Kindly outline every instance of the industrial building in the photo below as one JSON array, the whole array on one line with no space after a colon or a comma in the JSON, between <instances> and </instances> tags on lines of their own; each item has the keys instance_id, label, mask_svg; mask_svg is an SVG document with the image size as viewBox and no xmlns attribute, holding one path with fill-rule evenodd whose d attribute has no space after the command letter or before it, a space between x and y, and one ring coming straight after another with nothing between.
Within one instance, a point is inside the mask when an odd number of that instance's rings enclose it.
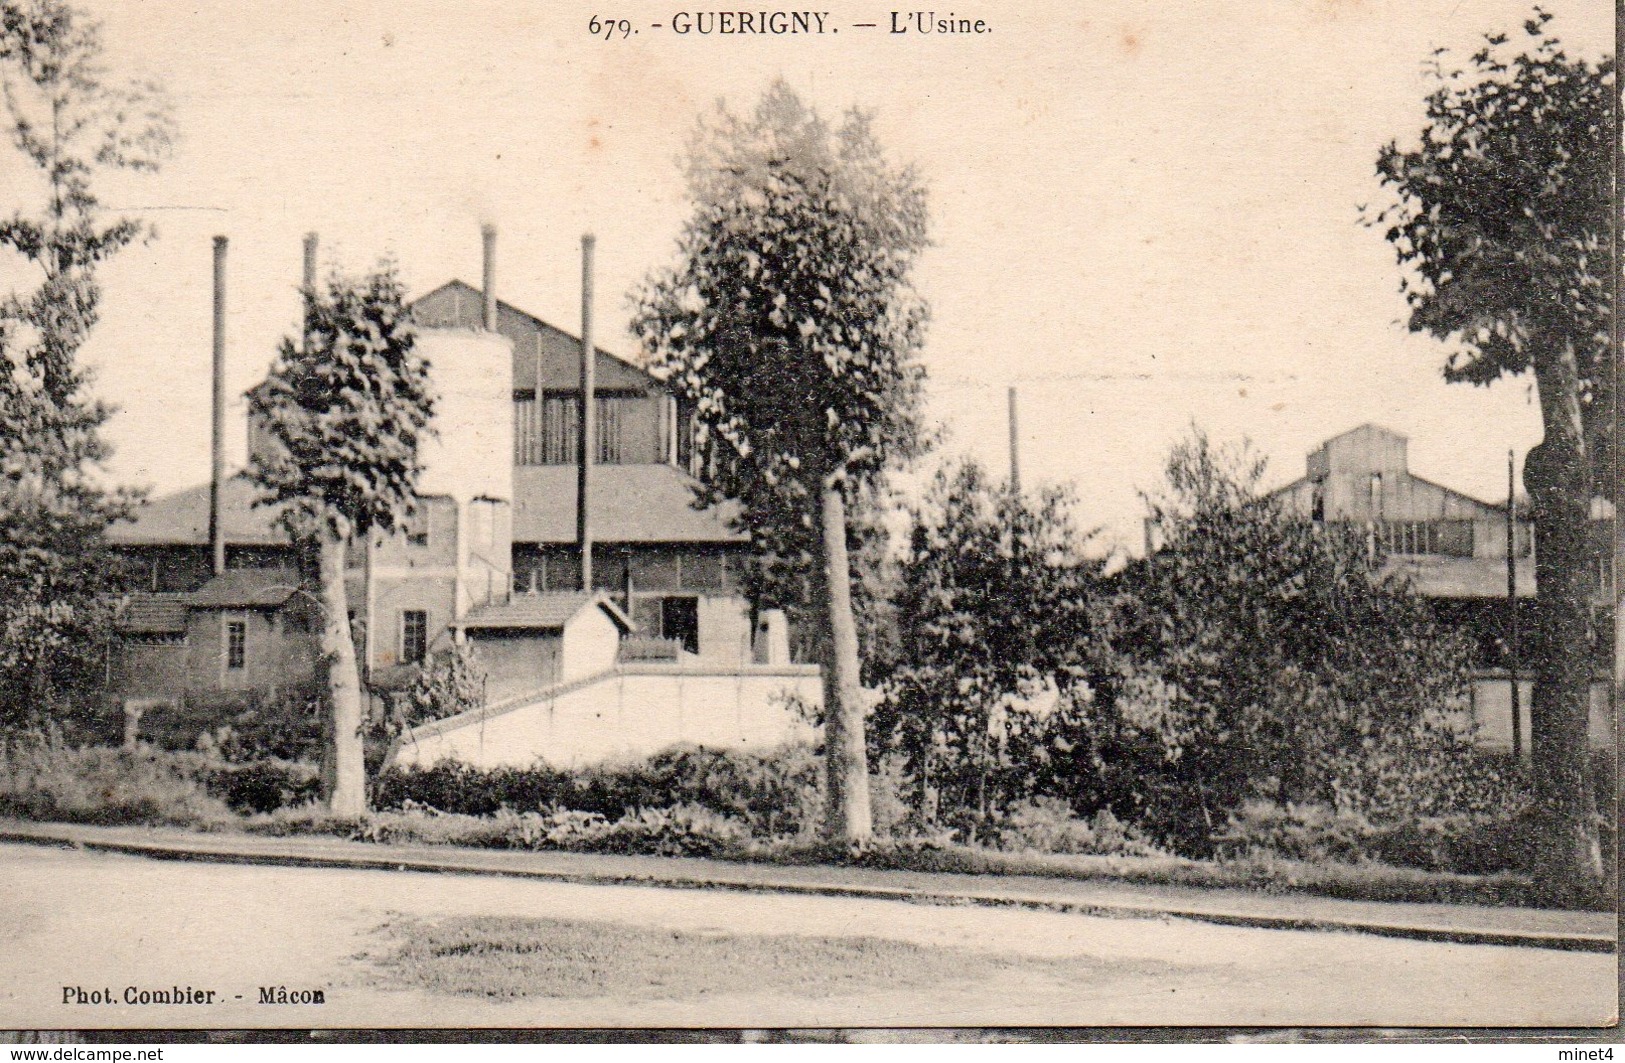
<instances>
[{"instance_id":1,"label":"industrial building","mask_svg":"<svg viewBox=\"0 0 1625 1063\"><path fill-rule=\"evenodd\" d=\"M495 231L486 230L483 287L453 280L413 301L417 350L429 363L436 392L435 438L424 445L416 511L406 528L351 545L346 585L364 680L375 696L405 685L428 658L460 641L474 645L487 674L487 706L466 721L482 738L473 745L447 739L460 722L440 721L429 744L476 763L576 762L587 756L648 753L674 740L720 745L773 744L802 731L792 703L819 699L818 669L789 660L790 639L782 611L758 608L741 593L739 576L749 544L729 505L695 508L690 415L656 378L590 343L590 244L584 245L584 341L496 298ZM294 545L245 472L228 475L219 459L222 400L216 394L216 476L209 483L152 500L108 535L143 584L124 607L108 670L109 699L132 720L166 714L202 729L226 707L274 700L320 681L319 610ZM589 704L594 721L551 734L537 726L505 741L483 740L501 730L488 719L548 719ZM248 447L250 462L272 445L257 388L249 392ZM223 306L225 244L216 244L217 309ZM306 247L307 284L314 280L314 239ZM626 705L627 679L635 678L637 706ZM217 388L224 342L216 336ZM581 447L584 421L592 444Z\"/></svg>"},{"instance_id":2,"label":"industrial building","mask_svg":"<svg viewBox=\"0 0 1625 1063\"><path fill-rule=\"evenodd\" d=\"M1405 575L1442 620L1472 632L1476 641L1471 693L1481 744L1491 748L1528 750L1532 690L1522 633L1532 629L1537 537L1528 516L1514 509L1509 520L1508 505L1485 502L1414 474L1409 467L1406 436L1368 423L1328 439L1307 455L1305 475L1276 491L1291 512L1316 522L1349 524L1370 538L1374 552L1384 556L1385 571ZM1592 692L1590 739L1594 748L1613 748L1612 661L1599 656ZM1607 504L1600 499L1595 509L1596 601L1607 607L1612 571L1613 519ZM1518 713L1514 726L1514 683Z\"/></svg>"}]
</instances>

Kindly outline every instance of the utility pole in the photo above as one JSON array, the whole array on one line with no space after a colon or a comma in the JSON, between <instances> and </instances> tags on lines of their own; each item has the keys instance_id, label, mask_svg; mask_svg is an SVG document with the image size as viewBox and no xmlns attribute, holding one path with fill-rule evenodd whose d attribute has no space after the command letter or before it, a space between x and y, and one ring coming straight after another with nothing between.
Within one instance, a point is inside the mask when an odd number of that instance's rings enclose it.
<instances>
[{"instance_id":1,"label":"utility pole","mask_svg":"<svg viewBox=\"0 0 1625 1063\"><path fill-rule=\"evenodd\" d=\"M1507 665L1510 695L1512 747L1515 761L1522 759L1522 737L1520 695L1518 674L1519 632L1516 590L1516 533L1514 467L1514 452L1509 448L1507 463L1508 498L1506 514L1506 568L1508 615L1507 642Z\"/></svg>"},{"instance_id":2,"label":"utility pole","mask_svg":"<svg viewBox=\"0 0 1625 1063\"><path fill-rule=\"evenodd\" d=\"M580 554L581 591L590 593L593 588L593 549L589 505L590 471L595 454L593 449L596 443L595 378L595 356L592 336L594 235L588 233L581 237L581 316L580 409L578 419L577 537Z\"/></svg>"}]
</instances>

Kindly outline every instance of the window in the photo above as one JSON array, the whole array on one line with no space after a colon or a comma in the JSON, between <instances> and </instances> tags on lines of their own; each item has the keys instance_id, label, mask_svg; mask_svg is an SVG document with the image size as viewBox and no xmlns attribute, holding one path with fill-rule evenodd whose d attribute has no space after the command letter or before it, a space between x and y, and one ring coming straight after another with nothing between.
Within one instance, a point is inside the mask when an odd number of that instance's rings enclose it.
<instances>
[{"instance_id":1,"label":"window","mask_svg":"<svg viewBox=\"0 0 1625 1063\"><path fill-rule=\"evenodd\" d=\"M575 394L554 394L545 396L541 408L540 464L575 464L579 427L579 400Z\"/></svg>"},{"instance_id":2,"label":"window","mask_svg":"<svg viewBox=\"0 0 1625 1063\"><path fill-rule=\"evenodd\" d=\"M661 633L663 637L679 642L687 652L698 654L699 648L697 598L685 597L664 597L661 609Z\"/></svg>"},{"instance_id":3,"label":"window","mask_svg":"<svg viewBox=\"0 0 1625 1063\"><path fill-rule=\"evenodd\" d=\"M599 396L595 400L597 448L594 460L600 464L619 464L623 461L621 416L624 406L623 401L616 398Z\"/></svg>"},{"instance_id":4,"label":"window","mask_svg":"<svg viewBox=\"0 0 1625 1063\"><path fill-rule=\"evenodd\" d=\"M426 504L419 502L414 508L405 525L405 535L408 545L421 547L429 545L429 517Z\"/></svg>"},{"instance_id":5,"label":"window","mask_svg":"<svg viewBox=\"0 0 1625 1063\"><path fill-rule=\"evenodd\" d=\"M225 631L226 653L226 667L228 671L239 671L245 669L246 659L246 622L238 620L226 621Z\"/></svg>"},{"instance_id":6,"label":"window","mask_svg":"<svg viewBox=\"0 0 1625 1063\"><path fill-rule=\"evenodd\" d=\"M578 392L544 393L539 404L532 391L516 391L514 395L515 465L575 465L578 455L580 405ZM629 424L635 418L630 405L637 399L616 395L596 395L595 399L596 443L593 460L600 464L621 464L631 457L625 445Z\"/></svg>"},{"instance_id":7,"label":"window","mask_svg":"<svg viewBox=\"0 0 1625 1063\"><path fill-rule=\"evenodd\" d=\"M673 640L686 652L698 654L699 647L698 598L690 596L635 595L631 615L636 635L645 638Z\"/></svg>"},{"instance_id":8,"label":"window","mask_svg":"<svg viewBox=\"0 0 1625 1063\"><path fill-rule=\"evenodd\" d=\"M1473 522L1464 520L1444 520L1440 521L1393 521L1381 522L1376 525L1376 533L1385 551L1390 554L1405 555L1437 555L1467 558L1473 557Z\"/></svg>"},{"instance_id":9,"label":"window","mask_svg":"<svg viewBox=\"0 0 1625 1063\"><path fill-rule=\"evenodd\" d=\"M406 610L402 612L401 635L401 650L400 659L402 663L415 664L423 662L427 655L427 615L425 610Z\"/></svg>"}]
</instances>

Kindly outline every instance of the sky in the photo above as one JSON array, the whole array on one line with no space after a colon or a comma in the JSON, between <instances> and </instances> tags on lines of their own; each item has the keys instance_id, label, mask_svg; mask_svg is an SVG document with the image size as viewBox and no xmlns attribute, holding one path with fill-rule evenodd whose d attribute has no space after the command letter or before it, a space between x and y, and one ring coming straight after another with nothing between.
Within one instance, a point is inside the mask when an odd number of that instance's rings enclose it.
<instances>
[{"instance_id":1,"label":"sky","mask_svg":"<svg viewBox=\"0 0 1625 1063\"><path fill-rule=\"evenodd\" d=\"M106 266L104 318L83 354L96 373L96 393L121 407L108 427L114 479L166 493L208 477L211 237L228 236L228 461L243 461L243 392L263 375L279 339L296 325L302 234L320 233L323 264L359 269L392 255L414 295L455 276L479 284L481 223L498 226L500 297L572 332L579 329L579 235L597 234L597 334L602 346L636 359L627 296L651 269L670 262L687 208L677 160L699 113L722 102L745 109L779 76L826 116L863 106L893 160L916 164L929 189L933 244L919 262L917 284L933 309L925 350L929 416L945 433L934 460L966 453L1002 470L1007 462L1006 387L1017 387L1022 481L1072 483L1083 524L1103 527L1102 546L1138 546L1141 490L1155 487L1167 449L1195 422L1223 441L1247 437L1271 458L1272 483L1302 475L1304 456L1326 437L1370 421L1409 435L1412 471L1486 499L1505 498L1505 457L1540 440L1539 418L1527 378L1476 388L1441 381L1445 345L1407 332L1392 249L1360 221L1360 205L1382 202L1373 167L1380 145L1418 135L1433 48L1470 53L1487 31L1517 30L1530 8L1513 0L1288 0L961 4L952 11L990 23L986 35L891 35L888 8L854 4L828 10L828 36L678 37L669 28L682 6L652 2L347 0L83 0L104 23L114 69L163 81L174 100L180 140L160 173L104 181L103 202L152 222L155 234ZM1565 0L1546 4L1571 52L1593 58L1611 49L1611 4ZM606 41L587 32L591 13L625 15L640 33ZM15 160L0 160L0 179L18 187Z\"/></svg>"}]
</instances>

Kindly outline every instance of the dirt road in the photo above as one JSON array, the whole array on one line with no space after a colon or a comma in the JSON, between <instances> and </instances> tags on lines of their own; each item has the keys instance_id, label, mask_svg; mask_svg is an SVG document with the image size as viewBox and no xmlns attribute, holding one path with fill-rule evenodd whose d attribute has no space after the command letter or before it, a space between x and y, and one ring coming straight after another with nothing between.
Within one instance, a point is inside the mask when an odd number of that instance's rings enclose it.
<instances>
[{"instance_id":1,"label":"dirt road","mask_svg":"<svg viewBox=\"0 0 1625 1063\"><path fill-rule=\"evenodd\" d=\"M0 1028L178 1027L585 1026L1273 1025L1579 1025L1611 1022L1616 997L1613 955L1416 942L1353 934L1232 928L1171 919L1107 918L1025 910L927 906L879 900L551 883L482 876L204 864L2 845L0 866ZM427 928L457 946L436 952L434 971L398 960L404 941ZM590 949L594 924L603 926L604 948ZM727 965L722 973L683 964Z\"/></svg>"}]
</instances>

